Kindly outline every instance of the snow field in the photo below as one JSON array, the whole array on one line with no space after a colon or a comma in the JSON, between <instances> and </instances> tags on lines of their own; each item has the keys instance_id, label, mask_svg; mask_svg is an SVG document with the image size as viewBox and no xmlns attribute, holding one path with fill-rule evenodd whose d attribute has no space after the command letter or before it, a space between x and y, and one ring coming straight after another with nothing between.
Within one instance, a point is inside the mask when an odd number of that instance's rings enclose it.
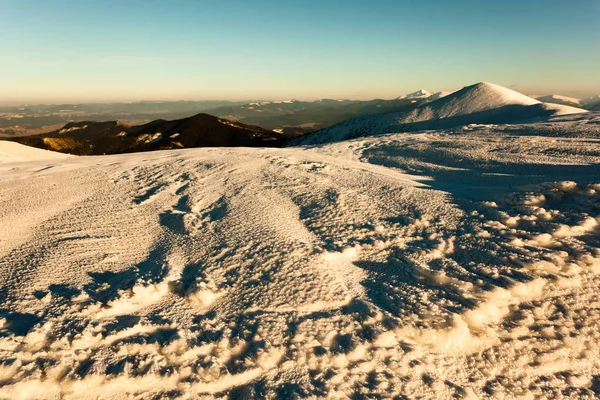
<instances>
[{"instance_id":1,"label":"snow field","mask_svg":"<svg viewBox=\"0 0 600 400\"><path fill-rule=\"evenodd\" d=\"M6 227L0 243L0 398L116 398L131 397L211 398L372 397L477 398L592 398L598 394L600 319L600 223L599 144L596 138L517 136L508 126L473 126L466 129L380 136L310 148L266 149L199 149L71 159L39 162L0 164L0 227L19 226L18 234Z\"/></svg>"}]
</instances>

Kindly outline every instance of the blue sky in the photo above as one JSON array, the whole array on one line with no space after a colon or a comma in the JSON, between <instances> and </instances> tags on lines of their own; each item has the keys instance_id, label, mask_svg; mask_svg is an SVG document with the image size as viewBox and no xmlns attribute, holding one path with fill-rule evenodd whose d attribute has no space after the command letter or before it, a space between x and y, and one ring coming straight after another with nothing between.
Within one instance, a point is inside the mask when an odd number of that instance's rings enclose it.
<instances>
[{"instance_id":1,"label":"blue sky","mask_svg":"<svg viewBox=\"0 0 600 400\"><path fill-rule=\"evenodd\" d=\"M182 0L178 1L138 0L0 0L0 102L23 101L92 101L157 99L243 99L390 98L422 88L432 91L455 89L479 81L490 81L530 94L557 93L580 96L600 93L600 0L508 0L504 1L446 0L302 0Z\"/></svg>"}]
</instances>

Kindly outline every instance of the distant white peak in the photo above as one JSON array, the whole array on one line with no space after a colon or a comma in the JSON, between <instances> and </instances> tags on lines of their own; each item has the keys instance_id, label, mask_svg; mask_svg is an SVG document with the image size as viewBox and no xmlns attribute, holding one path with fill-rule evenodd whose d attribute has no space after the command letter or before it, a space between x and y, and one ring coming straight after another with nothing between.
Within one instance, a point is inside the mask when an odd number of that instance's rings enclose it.
<instances>
[{"instance_id":1,"label":"distant white peak","mask_svg":"<svg viewBox=\"0 0 600 400\"><path fill-rule=\"evenodd\" d=\"M498 108L509 105L528 105L539 104L540 102L534 99L504 87L487 82L483 82L469 86L431 102L420 106L402 118L404 123L438 119L470 114Z\"/></svg>"},{"instance_id":2,"label":"distant white peak","mask_svg":"<svg viewBox=\"0 0 600 400\"><path fill-rule=\"evenodd\" d=\"M577 98L560 95L554 94L550 95L535 97L539 100L543 102L556 103L560 104L575 105L579 105L581 104L581 100Z\"/></svg>"},{"instance_id":3,"label":"distant white peak","mask_svg":"<svg viewBox=\"0 0 600 400\"><path fill-rule=\"evenodd\" d=\"M582 105L589 105L593 104L598 103L600 102L600 95L596 95L588 98L582 99L581 102Z\"/></svg>"},{"instance_id":4,"label":"distant white peak","mask_svg":"<svg viewBox=\"0 0 600 400\"><path fill-rule=\"evenodd\" d=\"M332 99L324 98L315 101L316 103L331 102L343 102L346 100L342 99Z\"/></svg>"},{"instance_id":5,"label":"distant white peak","mask_svg":"<svg viewBox=\"0 0 600 400\"><path fill-rule=\"evenodd\" d=\"M423 98L427 98L431 96L431 93L424 89L421 89L417 91L412 93L403 95L398 97L398 99L408 99Z\"/></svg>"}]
</instances>

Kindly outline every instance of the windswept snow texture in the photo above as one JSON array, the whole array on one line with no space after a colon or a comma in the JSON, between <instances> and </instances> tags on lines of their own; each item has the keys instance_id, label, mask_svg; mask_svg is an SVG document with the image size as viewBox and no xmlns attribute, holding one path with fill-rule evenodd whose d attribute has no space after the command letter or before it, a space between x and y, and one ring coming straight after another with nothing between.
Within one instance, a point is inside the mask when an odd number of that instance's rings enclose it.
<instances>
[{"instance_id":1,"label":"windswept snow texture","mask_svg":"<svg viewBox=\"0 0 600 400\"><path fill-rule=\"evenodd\" d=\"M308 148L267 149L215 148L21 162L0 161L0 399L159 398L469 398L594 398L600 394L600 124L589 116L551 124L498 126L474 125L452 130L378 136Z\"/></svg>"},{"instance_id":2,"label":"windswept snow texture","mask_svg":"<svg viewBox=\"0 0 600 400\"><path fill-rule=\"evenodd\" d=\"M482 82L465 88L431 102L421 105L408 112L399 112L377 115L370 115L354 118L333 126L298 138L293 144L320 144L385 133L415 131L456 127L471 124L496 124L519 123L545 119L555 116L582 113L589 111L564 105L545 103L509 89L492 83Z\"/></svg>"}]
</instances>

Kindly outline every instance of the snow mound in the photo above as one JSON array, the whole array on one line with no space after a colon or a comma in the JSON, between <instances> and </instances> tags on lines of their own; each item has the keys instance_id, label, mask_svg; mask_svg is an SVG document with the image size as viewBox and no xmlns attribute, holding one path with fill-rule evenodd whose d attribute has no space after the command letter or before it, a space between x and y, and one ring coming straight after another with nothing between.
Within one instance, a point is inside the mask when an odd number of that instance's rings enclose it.
<instances>
[{"instance_id":1,"label":"snow mound","mask_svg":"<svg viewBox=\"0 0 600 400\"><path fill-rule=\"evenodd\" d=\"M498 124L517 123L542 119L546 119L553 116L589 112L582 109L554 104L550 105L507 88L488 82L481 82L464 88L439 99L417 107L409 112L398 112L385 114L365 116L349 120L298 139L294 144L308 144L327 143L359 137L392 132L414 131L434 129L442 129L473 124Z\"/></svg>"},{"instance_id":2,"label":"snow mound","mask_svg":"<svg viewBox=\"0 0 600 400\"><path fill-rule=\"evenodd\" d=\"M50 160L57 160L64 159L72 156L47 150L39 149L8 141L0 141L0 162L18 162L27 161Z\"/></svg>"}]
</instances>

